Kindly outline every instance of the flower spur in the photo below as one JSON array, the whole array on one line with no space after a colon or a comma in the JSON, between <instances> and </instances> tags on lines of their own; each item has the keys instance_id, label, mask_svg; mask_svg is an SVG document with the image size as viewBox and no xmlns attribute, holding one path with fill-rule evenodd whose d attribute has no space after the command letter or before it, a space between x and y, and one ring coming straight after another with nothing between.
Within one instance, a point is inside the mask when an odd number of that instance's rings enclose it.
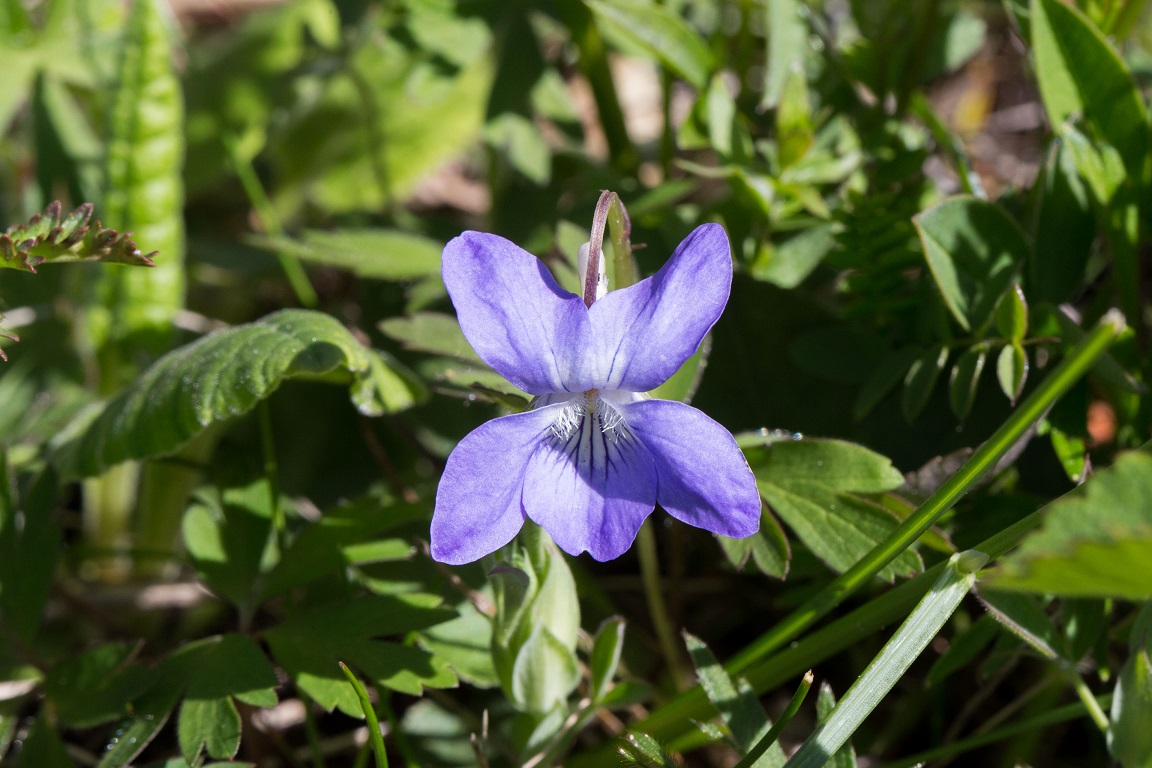
<instances>
[{"instance_id":1,"label":"flower spur","mask_svg":"<svg viewBox=\"0 0 1152 768\"><path fill-rule=\"evenodd\" d=\"M742 539L758 531L761 505L753 476L732 435L702 412L683 403L652 399L646 393L669 379L694 352L719 317L730 293L732 265L727 237L720 225L704 224L692 232L657 273L631 286L604 293L602 285L586 300L561 288L541 261L509 241L491 234L467 232L449 242L443 251L443 277L465 336L482 359L514 385L535 396L528 411L492 419L466 436L450 455L438 489L431 528L432 556L445 563L460 564L474 561L510 542L528 518L543 527L563 550L573 555L586 551L598 561L612 560L627 551L657 501L674 518L721 535Z\"/></svg>"}]
</instances>

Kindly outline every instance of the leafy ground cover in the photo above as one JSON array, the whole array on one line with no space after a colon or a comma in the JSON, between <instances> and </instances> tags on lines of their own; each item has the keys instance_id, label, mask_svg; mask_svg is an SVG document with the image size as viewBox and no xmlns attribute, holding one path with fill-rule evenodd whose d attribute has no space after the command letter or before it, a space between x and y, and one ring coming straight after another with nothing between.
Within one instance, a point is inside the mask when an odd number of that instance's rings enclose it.
<instances>
[{"instance_id":1,"label":"leafy ground cover","mask_svg":"<svg viewBox=\"0 0 1152 768\"><path fill-rule=\"evenodd\" d=\"M0 20L0 400L0 764L17 768L259 766L913 766L923 764L1152 767L1152 422L1149 277L1152 132L1148 103L1152 19L1140 0L866 1L736 0L276 0L269 2L7 0ZM536 441L579 440L595 415L605 455L619 459L637 437L657 462L646 481L560 491L526 472L515 445L460 460L457 446L541 414L558 414ZM539 360L603 360L609 334L636 365L539 374ZM643 511L654 496L663 505L636 531L609 514L593 527L592 503ZM466 271L496 251L518 260L519 284L501 269ZM695 428L651 427L665 410ZM514 506L489 509L511 487Z\"/></svg>"}]
</instances>

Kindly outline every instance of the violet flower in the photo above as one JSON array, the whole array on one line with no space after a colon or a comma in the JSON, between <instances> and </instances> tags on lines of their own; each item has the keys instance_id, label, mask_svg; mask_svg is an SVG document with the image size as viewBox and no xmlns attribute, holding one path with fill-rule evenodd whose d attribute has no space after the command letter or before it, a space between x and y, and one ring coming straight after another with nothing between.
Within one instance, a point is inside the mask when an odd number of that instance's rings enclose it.
<instances>
[{"instance_id":1,"label":"violet flower","mask_svg":"<svg viewBox=\"0 0 1152 768\"><path fill-rule=\"evenodd\" d=\"M481 358L517 387L536 396L529 410L489 421L466 436L450 454L438 489L430 536L433 558L451 564L470 563L510 542L528 517L544 528L563 550L574 556L585 550L598 561L614 559L628 550L656 501L677 520L726 536L740 538L757 532L762 508L754 478L732 435L705 414L686 404L649 398L645 393L666 381L694 353L723 310L731 289L732 265L727 237L720 225L706 224L691 232L658 273L631 286L585 300L561 288L541 261L511 242L491 234L467 232L447 243L443 255L443 277L465 335Z\"/></svg>"}]
</instances>

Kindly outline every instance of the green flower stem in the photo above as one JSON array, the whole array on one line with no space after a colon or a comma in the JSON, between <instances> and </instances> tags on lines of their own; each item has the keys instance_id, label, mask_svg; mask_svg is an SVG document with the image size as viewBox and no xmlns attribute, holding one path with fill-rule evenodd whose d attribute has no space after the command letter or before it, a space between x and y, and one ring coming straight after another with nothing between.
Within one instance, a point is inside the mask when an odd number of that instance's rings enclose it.
<instances>
[{"instance_id":1,"label":"green flower stem","mask_svg":"<svg viewBox=\"0 0 1152 768\"><path fill-rule=\"evenodd\" d=\"M231 135L225 133L224 142L229 159L265 233L277 237L285 236L284 230L272 204L250 162L241 155L235 140ZM302 307L313 308L318 304L318 296L313 288L301 263L297 258L281 249L277 249L276 254L282 269Z\"/></svg>"},{"instance_id":2,"label":"green flower stem","mask_svg":"<svg viewBox=\"0 0 1152 768\"><path fill-rule=\"evenodd\" d=\"M343 662L339 662L339 666L355 692L365 717L368 733L368 741L371 746L375 759L376 768L388 768L388 759L380 728L380 723L366 690L356 676Z\"/></svg>"},{"instance_id":3,"label":"green flower stem","mask_svg":"<svg viewBox=\"0 0 1152 768\"><path fill-rule=\"evenodd\" d=\"M649 520L642 525L637 537L637 552L639 558L644 591L654 629L676 690L684 690L689 678L680 653L680 646L677 640L677 633L670 620L660 583L660 578L655 536L652 529L653 522Z\"/></svg>"},{"instance_id":4,"label":"green flower stem","mask_svg":"<svg viewBox=\"0 0 1152 768\"><path fill-rule=\"evenodd\" d=\"M803 703L814 681L814 675L810 669L802 678L800 685L784 711L761 740L738 762L734 768L752 768L760 757L777 741L781 732L791 721Z\"/></svg>"},{"instance_id":5,"label":"green flower stem","mask_svg":"<svg viewBox=\"0 0 1152 768\"><path fill-rule=\"evenodd\" d=\"M889 591L775 656L768 657L837 605L827 603L829 593L847 583L851 590L834 592L841 601L883 567L902 547L865 575L858 564L756 642L754 655L747 649L726 665L730 675L744 672L755 690L762 692L859 641L905 615L929 589L945 565L940 564ZM1117 313L1109 313L1097 328L1080 343L959 471L883 542L860 562L876 563L876 552L890 553L893 541L914 539L965 494L1059 397L1084 375L1125 328ZM709 703L698 686L661 707L632 727L666 739L687 731L690 719L708 717ZM995 560L1042 521L1038 511L975 546ZM593 751L571 761L573 768L592 765L603 754ZM702 741L689 737L672 743L671 748L683 749Z\"/></svg>"},{"instance_id":6,"label":"green flower stem","mask_svg":"<svg viewBox=\"0 0 1152 768\"><path fill-rule=\"evenodd\" d=\"M985 443L903 523L859 561L790 615L735 656L727 666L733 675L742 672L772 652L785 645L867 583L889 563L909 547L978 483L996 464L1093 365L1126 327L1120 312L1113 310L1106 314L1097 326L1060 364Z\"/></svg>"}]
</instances>

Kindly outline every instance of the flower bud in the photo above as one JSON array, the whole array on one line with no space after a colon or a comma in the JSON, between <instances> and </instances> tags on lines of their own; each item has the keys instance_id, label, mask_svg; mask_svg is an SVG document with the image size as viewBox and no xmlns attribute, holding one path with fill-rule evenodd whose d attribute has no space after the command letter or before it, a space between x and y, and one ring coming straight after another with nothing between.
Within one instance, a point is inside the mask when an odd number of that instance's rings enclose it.
<instances>
[{"instance_id":1,"label":"flower bud","mask_svg":"<svg viewBox=\"0 0 1152 768\"><path fill-rule=\"evenodd\" d=\"M579 681L579 667L575 651L580 618L578 600L572 575L562 554L543 530L531 524L525 527L508 560L500 564L488 574L494 590L496 613L493 621L492 654L495 667L505 694L518 709L528 712L545 713L564 703Z\"/></svg>"}]
</instances>

